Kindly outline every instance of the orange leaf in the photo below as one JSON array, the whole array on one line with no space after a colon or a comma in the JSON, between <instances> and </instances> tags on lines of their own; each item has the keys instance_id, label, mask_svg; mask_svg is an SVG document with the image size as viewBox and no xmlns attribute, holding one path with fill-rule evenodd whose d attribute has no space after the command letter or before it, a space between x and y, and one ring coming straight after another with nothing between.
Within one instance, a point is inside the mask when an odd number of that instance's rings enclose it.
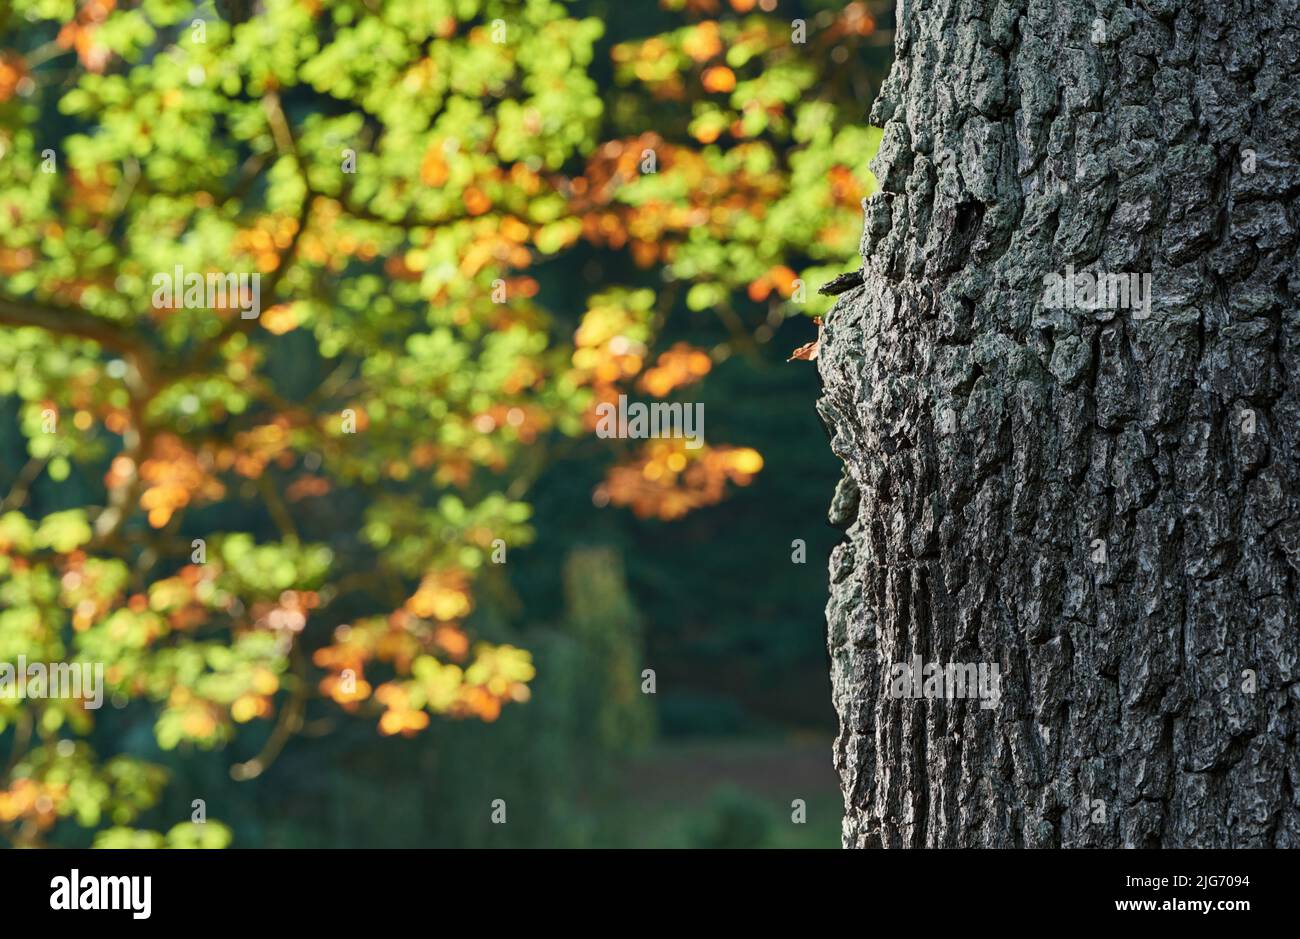
<instances>
[{"instance_id":1,"label":"orange leaf","mask_svg":"<svg viewBox=\"0 0 1300 939\"><path fill-rule=\"evenodd\" d=\"M736 86L736 78L731 69L724 66L715 66L705 70L702 76L702 81L705 89L712 93L726 93L734 90Z\"/></svg>"}]
</instances>

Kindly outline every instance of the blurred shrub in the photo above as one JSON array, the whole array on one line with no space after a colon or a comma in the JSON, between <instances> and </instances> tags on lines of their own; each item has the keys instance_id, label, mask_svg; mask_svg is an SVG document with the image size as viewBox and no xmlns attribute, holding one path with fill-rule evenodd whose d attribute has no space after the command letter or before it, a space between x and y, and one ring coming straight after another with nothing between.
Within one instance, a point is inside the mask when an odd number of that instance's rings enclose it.
<instances>
[{"instance_id":1,"label":"blurred shrub","mask_svg":"<svg viewBox=\"0 0 1300 939\"><path fill-rule=\"evenodd\" d=\"M691 847L721 849L742 849L763 847L768 840L776 818L769 804L750 793L734 787L719 787L711 797L707 811L693 821L690 830Z\"/></svg>"}]
</instances>

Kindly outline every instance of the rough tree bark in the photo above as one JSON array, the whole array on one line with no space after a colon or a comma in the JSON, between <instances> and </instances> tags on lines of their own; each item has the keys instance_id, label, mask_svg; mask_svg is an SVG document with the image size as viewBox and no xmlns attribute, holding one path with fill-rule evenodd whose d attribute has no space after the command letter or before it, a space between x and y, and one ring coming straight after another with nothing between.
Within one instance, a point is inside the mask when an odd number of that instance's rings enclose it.
<instances>
[{"instance_id":1,"label":"rough tree bark","mask_svg":"<svg viewBox=\"0 0 1300 939\"><path fill-rule=\"evenodd\" d=\"M830 514L848 535L832 556L828 626L847 846L1300 846L1300 684L1300 405L1300 263L1300 4L1286 0L900 0L894 67L871 113L885 135L874 169L882 190L864 204L863 283L840 297L823 328L818 364L825 390L817 406L846 469ZM994 710L973 701L892 697L888 667L916 656L933 663L998 663L1002 698ZM1152 274L1152 311L1048 309L1043 277L1074 270Z\"/></svg>"}]
</instances>

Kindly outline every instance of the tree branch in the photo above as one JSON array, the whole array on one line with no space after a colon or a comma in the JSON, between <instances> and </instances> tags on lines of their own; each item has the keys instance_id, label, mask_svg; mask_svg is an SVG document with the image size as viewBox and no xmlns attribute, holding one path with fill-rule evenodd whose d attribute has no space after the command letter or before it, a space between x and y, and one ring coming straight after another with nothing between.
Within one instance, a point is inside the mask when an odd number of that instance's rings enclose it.
<instances>
[{"instance_id":1,"label":"tree branch","mask_svg":"<svg viewBox=\"0 0 1300 939\"><path fill-rule=\"evenodd\" d=\"M145 358L152 365L154 353L153 347L144 336L133 329L73 308L64 307L32 299L16 299L0 295L0 324L12 326L35 326L55 334L91 340L110 350L124 354L132 354Z\"/></svg>"}]
</instances>

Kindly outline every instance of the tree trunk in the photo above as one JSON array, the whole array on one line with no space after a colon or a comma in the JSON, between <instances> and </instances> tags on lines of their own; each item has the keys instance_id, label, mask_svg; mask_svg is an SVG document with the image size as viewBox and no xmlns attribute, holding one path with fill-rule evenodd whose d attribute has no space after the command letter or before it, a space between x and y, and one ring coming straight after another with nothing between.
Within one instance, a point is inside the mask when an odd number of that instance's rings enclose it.
<instances>
[{"instance_id":1,"label":"tree trunk","mask_svg":"<svg viewBox=\"0 0 1300 939\"><path fill-rule=\"evenodd\" d=\"M866 203L862 285L843 295L825 321L818 362L825 390L817 406L846 469L830 513L848 536L832 555L828 637L840 730L835 755L845 801L844 845L902 847L1300 847L1300 686L1296 685L1300 647L1300 405L1300 266L1296 262L1300 199L1300 9L1294 0L900 0L894 66L871 115L885 133L874 168L882 190ZM924 663L997 665L1001 698L921 696L893 679L915 655ZM1089 308L1081 285L1062 303L1046 288L1072 270L1151 275L1151 308L1107 294L1108 308Z\"/></svg>"}]
</instances>

